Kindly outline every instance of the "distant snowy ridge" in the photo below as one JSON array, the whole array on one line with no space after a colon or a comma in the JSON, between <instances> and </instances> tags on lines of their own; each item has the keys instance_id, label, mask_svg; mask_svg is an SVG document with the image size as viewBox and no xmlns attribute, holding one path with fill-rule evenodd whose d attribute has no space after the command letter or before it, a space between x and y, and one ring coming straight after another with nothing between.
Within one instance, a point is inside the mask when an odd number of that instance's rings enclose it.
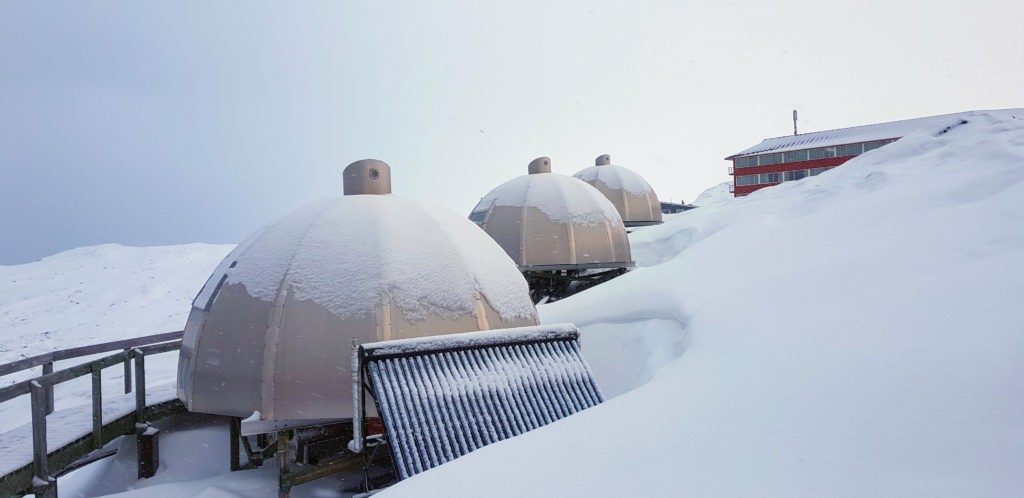
<instances>
[{"instance_id":1,"label":"distant snowy ridge","mask_svg":"<svg viewBox=\"0 0 1024 498\"><path fill-rule=\"evenodd\" d=\"M195 243L175 246L137 247L109 244L78 248L53 255L31 263L0 268L0 364L58 349L178 330L183 328L192 301L215 266L234 246Z\"/></svg>"},{"instance_id":2,"label":"distant snowy ridge","mask_svg":"<svg viewBox=\"0 0 1024 498\"><path fill-rule=\"evenodd\" d=\"M107 244L73 249L26 264L0 267L0 363L67 348L174 331L183 329L192 301L213 269L234 246L195 243L175 246L140 247ZM90 380L86 376L56 387L57 410L79 405L87 412L91 393ZM147 385L174 384L177 354L169 353L147 358ZM0 404L0 433L30 421L28 397L22 396ZM124 371L117 367L103 370L103 392L105 397L118 394ZM41 373L39 367L0 378L0 388ZM59 369L88 360L83 358L58 363L54 368Z\"/></svg>"}]
</instances>

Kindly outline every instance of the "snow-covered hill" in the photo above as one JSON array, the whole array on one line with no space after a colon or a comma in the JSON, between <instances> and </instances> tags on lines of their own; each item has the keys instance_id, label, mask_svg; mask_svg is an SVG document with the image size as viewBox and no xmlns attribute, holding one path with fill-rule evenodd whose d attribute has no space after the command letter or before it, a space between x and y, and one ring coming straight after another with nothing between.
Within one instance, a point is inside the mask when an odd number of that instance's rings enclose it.
<instances>
[{"instance_id":1,"label":"snow-covered hill","mask_svg":"<svg viewBox=\"0 0 1024 498\"><path fill-rule=\"evenodd\" d=\"M66 251L28 264L0 267L0 364L55 350L179 330L183 328L193 299L214 268L234 246L227 245L193 244L159 247L130 247L113 244L105 244ZM0 404L0 432L30 421L27 396ZM85 378L57 386L57 408L88 402L90 393L89 380ZM149 370L154 379L163 378L173 382L174 355L159 355ZM115 393L122 375L116 368L104 371L104 393ZM39 373L39 368L0 378L0 388ZM73 364L83 360L71 360L65 364Z\"/></svg>"},{"instance_id":2,"label":"snow-covered hill","mask_svg":"<svg viewBox=\"0 0 1024 498\"><path fill-rule=\"evenodd\" d=\"M192 300L213 269L233 246L227 245L192 244L162 247L130 247L113 244L105 244L66 251L29 264L0 267L0 364L54 349L178 330L183 327Z\"/></svg>"},{"instance_id":3,"label":"snow-covered hill","mask_svg":"<svg viewBox=\"0 0 1024 498\"><path fill-rule=\"evenodd\" d=\"M619 337L625 344L640 329L681 327L685 334L682 356L663 368L651 382L595 408L519 437L488 447L396 485L385 496L1019 496L1024 485L1024 315L1018 311L1024 283L1024 109L1014 119L994 112L966 115L967 124L922 132L865 154L830 172L675 216L666 224L633 233L632 243L650 265L568 299L541 307L544 321L575 321L585 333Z\"/></svg>"}]
</instances>

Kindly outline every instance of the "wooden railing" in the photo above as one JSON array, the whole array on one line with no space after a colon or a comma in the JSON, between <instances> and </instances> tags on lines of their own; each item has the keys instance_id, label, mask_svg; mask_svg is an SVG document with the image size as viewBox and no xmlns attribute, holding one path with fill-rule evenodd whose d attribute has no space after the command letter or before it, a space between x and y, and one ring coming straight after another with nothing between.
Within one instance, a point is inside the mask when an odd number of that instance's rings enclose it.
<instances>
[{"instance_id":1,"label":"wooden railing","mask_svg":"<svg viewBox=\"0 0 1024 498\"><path fill-rule=\"evenodd\" d=\"M42 366L42 376L53 373L53 362L118 350L127 351L136 346L148 345L181 339L184 331L177 331L141 337L78 347L41 354L4 364L0 364L0 377L8 375L34 367ZM30 392L30 383L32 378L0 389L0 403ZM131 393L130 361L125 360L125 393ZM52 413L53 407L52 386L47 393L47 413Z\"/></svg>"},{"instance_id":2,"label":"wooden railing","mask_svg":"<svg viewBox=\"0 0 1024 498\"><path fill-rule=\"evenodd\" d=\"M46 415L53 412L53 386L87 375L92 377L92 426L91 443L82 448L87 452L98 449L115 436L110 430L105 433L102 409L102 369L120 364L124 365L126 394L132 391L131 367L134 361L135 406L134 429L143 433L146 426L146 389L145 356L177 350L181 344L182 331L79 347L47 353L0 365L0 377L42 365L42 375L0 389L0 403L28 393L31 397L32 436L33 444L32 474L36 479L33 490L37 495L56 496L54 471L60 472L74 460L66 456L56 470L48 462ZM122 350L114 354L54 372L53 362L106 352ZM149 477L155 470L155 461L150 458L151 469L144 468L146 463L140 451L139 460L139 477ZM13 475L0 476L0 488L12 489L21 485L6 481L15 480Z\"/></svg>"}]
</instances>

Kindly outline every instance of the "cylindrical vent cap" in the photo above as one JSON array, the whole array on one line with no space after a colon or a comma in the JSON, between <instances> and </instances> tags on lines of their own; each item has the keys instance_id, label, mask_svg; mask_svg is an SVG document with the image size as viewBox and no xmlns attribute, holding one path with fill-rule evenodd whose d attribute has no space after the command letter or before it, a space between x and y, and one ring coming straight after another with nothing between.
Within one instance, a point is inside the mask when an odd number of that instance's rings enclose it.
<instances>
[{"instance_id":1,"label":"cylindrical vent cap","mask_svg":"<svg viewBox=\"0 0 1024 498\"><path fill-rule=\"evenodd\" d=\"M540 157L530 162L528 169L529 174L550 173L551 171L550 159L547 157Z\"/></svg>"},{"instance_id":2,"label":"cylindrical vent cap","mask_svg":"<svg viewBox=\"0 0 1024 498\"><path fill-rule=\"evenodd\" d=\"M390 167L385 162L373 159L364 159L350 164L343 170L344 195L352 195L371 194L376 195L391 194L391 178Z\"/></svg>"},{"instance_id":3,"label":"cylindrical vent cap","mask_svg":"<svg viewBox=\"0 0 1024 498\"><path fill-rule=\"evenodd\" d=\"M595 165L597 166L610 165L610 155L606 154L605 154L598 156L595 161Z\"/></svg>"}]
</instances>

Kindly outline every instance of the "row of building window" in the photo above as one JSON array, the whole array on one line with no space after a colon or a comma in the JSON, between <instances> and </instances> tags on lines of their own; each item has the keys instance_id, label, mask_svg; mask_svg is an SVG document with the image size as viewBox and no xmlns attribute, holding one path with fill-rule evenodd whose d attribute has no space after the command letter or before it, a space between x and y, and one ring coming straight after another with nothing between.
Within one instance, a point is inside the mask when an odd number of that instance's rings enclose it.
<instances>
[{"instance_id":1,"label":"row of building window","mask_svg":"<svg viewBox=\"0 0 1024 498\"><path fill-rule=\"evenodd\" d=\"M781 153L774 153L745 157L735 158L735 166L739 168L770 165L836 157L854 156L877 148L896 140L891 138L890 140L876 141L830 147L800 150Z\"/></svg>"},{"instance_id":2,"label":"row of building window","mask_svg":"<svg viewBox=\"0 0 1024 498\"><path fill-rule=\"evenodd\" d=\"M811 169L806 169L773 173L736 176L736 186L743 186L771 184L797 180L810 176L815 176L831 168L813 168Z\"/></svg>"}]
</instances>

